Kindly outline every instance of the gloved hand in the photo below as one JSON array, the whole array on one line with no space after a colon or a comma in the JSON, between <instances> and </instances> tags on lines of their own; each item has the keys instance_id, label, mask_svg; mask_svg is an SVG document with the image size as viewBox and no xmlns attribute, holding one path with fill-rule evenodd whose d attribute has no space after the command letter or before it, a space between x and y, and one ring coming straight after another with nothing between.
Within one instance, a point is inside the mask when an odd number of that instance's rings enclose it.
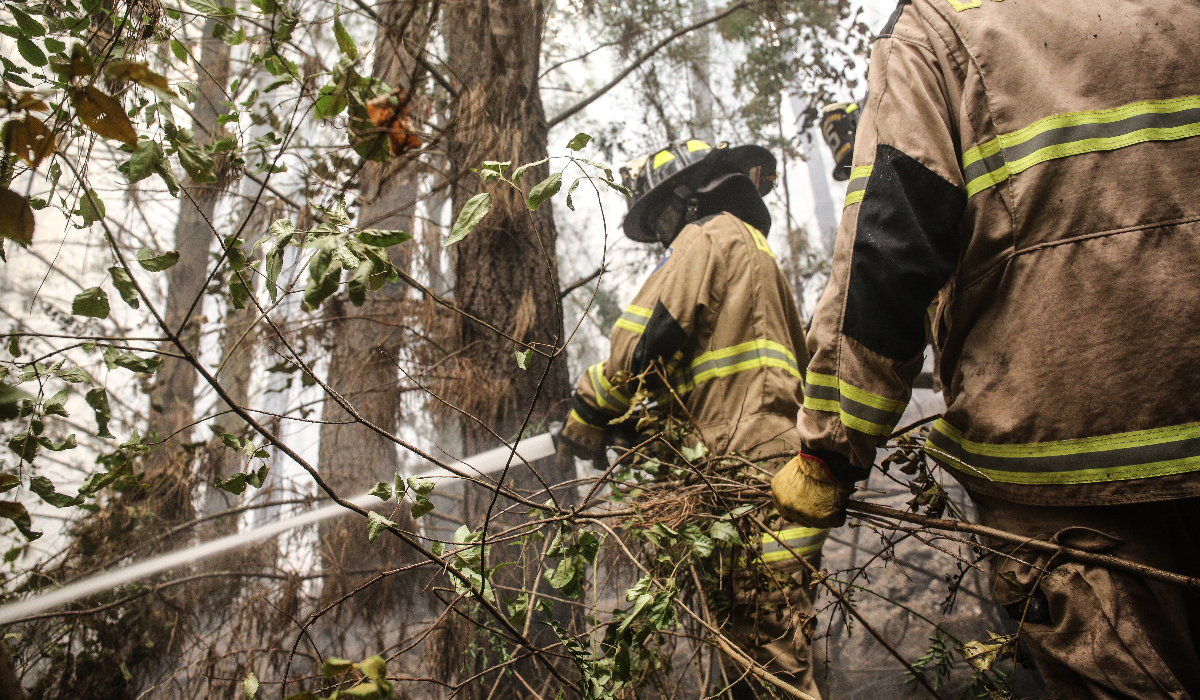
<instances>
[{"instance_id":1,"label":"gloved hand","mask_svg":"<svg viewBox=\"0 0 1200 700\"><path fill-rule=\"evenodd\" d=\"M591 425L579 419L574 411L571 411L558 434L557 441L557 447L561 456L564 449L580 459L603 462L605 457L605 437L607 432L605 428Z\"/></svg>"},{"instance_id":2,"label":"gloved hand","mask_svg":"<svg viewBox=\"0 0 1200 700\"><path fill-rule=\"evenodd\" d=\"M830 528L844 525L846 516L845 509L853 488L837 480L818 457L801 453L781 469L772 479L772 491L777 509L784 518L803 526L818 528Z\"/></svg>"}]
</instances>

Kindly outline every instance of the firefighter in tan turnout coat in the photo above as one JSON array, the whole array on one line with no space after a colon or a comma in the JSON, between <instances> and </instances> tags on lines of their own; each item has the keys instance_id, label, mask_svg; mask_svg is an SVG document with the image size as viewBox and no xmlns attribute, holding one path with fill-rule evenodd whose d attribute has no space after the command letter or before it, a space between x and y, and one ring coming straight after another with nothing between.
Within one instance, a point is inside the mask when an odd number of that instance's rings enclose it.
<instances>
[{"instance_id":1,"label":"firefighter in tan turnout coat","mask_svg":"<svg viewBox=\"0 0 1200 700\"><path fill-rule=\"evenodd\" d=\"M810 353L800 427L805 455L777 474L774 487L779 508L810 524L838 524L852 484L864 478L907 403L925 343L924 316L930 308L948 409L929 431L927 452L966 486L987 525L1196 576L1200 570L1200 223L1200 2L1153 0L903 0L875 44L831 281L818 307L808 340ZM1199 614L1196 592L1088 564L1049 558L1019 547L1008 547L1016 559L991 558L994 594L1016 620L1051 693L1058 698L1200 698Z\"/></svg>"},{"instance_id":2,"label":"firefighter in tan turnout coat","mask_svg":"<svg viewBox=\"0 0 1200 700\"><path fill-rule=\"evenodd\" d=\"M581 379L561 438L580 458L601 459L610 421L626 413L635 387L621 385L620 373L637 376L659 360L712 454L741 454L753 459L799 448L796 417L802 402L802 369L807 363L803 325L787 283L765 238L772 221L761 196L770 190L775 176L775 158L760 146L715 147L693 139L631 162L621 173L636 198L623 224L626 235L641 242L661 242L667 249L653 272L612 329L610 358L588 369ZM771 537L765 535L761 559L796 584L785 591L788 603L761 614L754 595L740 595L724 632L759 662L797 687L817 697L804 625L812 608L803 588L802 564ZM796 552L817 563L828 529L790 526L779 534ZM732 667L735 697L754 697L756 692L740 667Z\"/></svg>"}]
</instances>

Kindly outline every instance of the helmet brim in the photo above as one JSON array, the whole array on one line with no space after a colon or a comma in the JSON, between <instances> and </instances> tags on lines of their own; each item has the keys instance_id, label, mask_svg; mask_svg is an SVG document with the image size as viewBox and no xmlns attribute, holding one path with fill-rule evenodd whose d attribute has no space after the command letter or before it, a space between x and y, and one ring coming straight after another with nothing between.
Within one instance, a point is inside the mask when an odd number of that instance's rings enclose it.
<instances>
[{"instance_id":1,"label":"helmet brim","mask_svg":"<svg viewBox=\"0 0 1200 700\"><path fill-rule=\"evenodd\" d=\"M757 192L761 197L771 191L776 174L776 159L768 149L755 145L744 145L713 149L707 156L669 176L631 206L622 223L625 235L635 241L646 243L660 242L658 237L646 224L646 215L661 206L664 199L673 196L676 189L681 186L692 192L696 192L707 183L721 175L733 172L747 172L756 167L761 167Z\"/></svg>"}]
</instances>

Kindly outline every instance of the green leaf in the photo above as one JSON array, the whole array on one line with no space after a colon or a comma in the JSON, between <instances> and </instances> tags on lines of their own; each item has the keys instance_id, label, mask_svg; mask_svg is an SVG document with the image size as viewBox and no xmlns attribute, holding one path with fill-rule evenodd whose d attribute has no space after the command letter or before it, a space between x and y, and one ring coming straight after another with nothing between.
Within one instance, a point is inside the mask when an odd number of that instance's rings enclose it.
<instances>
[{"instance_id":1,"label":"green leaf","mask_svg":"<svg viewBox=\"0 0 1200 700\"><path fill-rule=\"evenodd\" d=\"M223 480L218 479L213 483L217 488L235 495L240 495L245 491L246 485L246 474L242 473L236 473Z\"/></svg>"},{"instance_id":2,"label":"green leaf","mask_svg":"<svg viewBox=\"0 0 1200 700\"><path fill-rule=\"evenodd\" d=\"M585 133L579 133L568 142L567 147L574 151L578 151L585 147L591 139L591 136Z\"/></svg>"},{"instance_id":3,"label":"green leaf","mask_svg":"<svg viewBox=\"0 0 1200 700\"><path fill-rule=\"evenodd\" d=\"M13 474L0 474L0 493L8 491L20 485L20 478Z\"/></svg>"},{"instance_id":4,"label":"green leaf","mask_svg":"<svg viewBox=\"0 0 1200 700\"><path fill-rule=\"evenodd\" d=\"M95 388L88 391L85 398L89 406L93 408L98 427L97 436L101 438L115 438L108 430L108 422L111 417L111 411L105 390L102 388Z\"/></svg>"},{"instance_id":5,"label":"green leaf","mask_svg":"<svg viewBox=\"0 0 1200 700\"><path fill-rule=\"evenodd\" d=\"M408 477L408 487L419 496L426 496L432 492L436 484L431 480L422 478L415 476Z\"/></svg>"},{"instance_id":6,"label":"green leaf","mask_svg":"<svg viewBox=\"0 0 1200 700\"><path fill-rule=\"evenodd\" d=\"M541 182L532 189L528 197L528 206L531 211L536 211L542 203L557 193L561 187L561 173L554 173Z\"/></svg>"},{"instance_id":7,"label":"green leaf","mask_svg":"<svg viewBox=\"0 0 1200 700\"><path fill-rule=\"evenodd\" d=\"M492 207L492 199L490 193L480 193L470 198L464 206L452 228L451 235L443 246L449 246L463 239L472 232Z\"/></svg>"},{"instance_id":8,"label":"green leaf","mask_svg":"<svg viewBox=\"0 0 1200 700\"><path fill-rule=\"evenodd\" d=\"M354 668L354 664L350 660L333 657L328 657L322 665L322 673L325 677L330 678L342 675L349 672Z\"/></svg>"},{"instance_id":9,"label":"green leaf","mask_svg":"<svg viewBox=\"0 0 1200 700\"><path fill-rule=\"evenodd\" d=\"M214 171L215 164L213 160L194 140L194 133L188 129L177 129L168 134L171 144L176 150L181 165L191 178L198 183L205 183L216 182L218 178ZM184 85L179 84L180 91L184 93Z\"/></svg>"},{"instance_id":10,"label":"green leaf","mask_svg":"<svg viewBox=\"0 0 1200 700\"><path fill-rule=\"evenodd\" d=\"M516 360L519 368L523 370L528 370L532 353L532 348L528 348L523 351L515 351Z\"/></svg>"},{"instance_id":11,"label":"green leaf","mask_svg":"<svg viewBox=\"0 0 1200 700\"><path fill-rule=\"evenodd\" d=\"M164 166L169 167L169 162L161 145L154 141L142 139L138 142L128 164L128 169L126 173L130 183L138 182L158 172L159 168Z\"/></svg>"},{"instance_id":12,"label":"green leaf","mask_svg":"<svg viewBox=\"0 0 1200 700\"><path fill-rule=\"evenodd\" d=\"M708 535L712 539L725 542L736 545L741 544L741 538L736 528L731 522L720 520L713 522L709 528Z\"/></svg>"},{"instance_id":13,"label":"green leaf","mask_svg":"<svg viewBox=\"0 0 1200 700\"><path fill-rule=\"evenodd\" d=\"M326 250L320 250L311 260L309 264L310 280L304 292L304 302L310 310L316 310L324 300L336 292L340 284L341 276L341 263L333 258L332 253Z\"/></svg>"},{"instance_id":14,"label":"green leaf","mask_svg":"<svg viewBox=\"0 0 1200 700\"><path fill-rule=\"evenodd\" d=\"M40 37L45 35L46 31L44 27L25 12L9 3L6 8L12 15L22 33L29 37Z\"/></svg>"},{"instance_id":15,"label":"green leaf","mask_svg":"<svg viewBox=\"0 0 1200 700\"><path fill-rule=\"evenodd\" d=\"M174 266L180 260L180 254L176 251L171 251L156 255L147 247L143 247L137 254L138 263L142 268L152 272L164 271Z\"/></svg>"},{"instance_id":16,"label":"green leaf","mask_svg":"<svg viewBox=\"0 0 1200 700\"><path fill-rule=\"evenodd\" d=\"M235 309L245 309L245 302L251 297L251 292L243 277L249 273L236 271L231 274L228 284L231 302Z\"/></svg>"},{"instance_id":17,"label":"green leaf","mask_svg":"<svg viewBox=\"0 0 1200 700\"><path fill-rule=\"evenodd\" d=\"M86 190L81 196L79 200L79 209L73 213L83 218L84 222L82 227L86 227L97 221L103 220L105 213L105 207L103 202L95 192L94 190Z\"/></svg>"},{"instance_id":18,"label":"green leaf","mask_svg":"<svg viewBox=\"0 0 1200 700\"><path fill-rule=\"evenodd\" d=\"M72 315L103 319L109 316L110 309L107 294L100 287L92 287L75 296L72 305Z\"/></svg>"},{"instance_id":19,"label":"green leaf","mask_svg":"<svg viewBox=\"0 0 1200 700\"><path fill-rule=\"evenodd\" d=\"M244 696L246 700L253 700L259 688L259 681L253 672L250 672L243 682L243 686Z\"/></svg>"},{"instance_id":20,"label":"green leaf","mask_svg":"<svg viewBox=\"0 0 1200 700\"><path fill-rule=\"evenodd\" d=\"M15 241L25 248L31 243L35 226L35 220L33 210L26 198L7 188L0 188L0 237Z\"/></svg>"},{"instance_id":21,"label":"green leaf","mask_svg":"<svg viewBox=\"0 0 1200 700\"><path fill-rule=\"evenodd\" d=\"M113 284L126 304L135 309L140 308L140 301L132 278L124 268L119 266L114 266L109 269Z\"/></svg>"},{"instance_id":22,"label":"green leaf","mask_svg":"<svg viewBox=\"0 0 1200 700\"><path fill-rule=\"evenodd\" d=\"M39 476L35 476L30 478L30 490L37 495L43 500L56 508L72 507L82 504L85 499L81 496L71 497L64 494L57 493L53 483L45 477Z\"/></svg>"},{"instance_id":23,"label":"green leaf","mask_svg":"<svg viewBox=\"0 0 1200 700\"><path fill-rule=\"evenodd\" d=\"M10 420L19 417L20 413L20 405L21 401L34 398L31 394L16 387L0 384L0 420Z\"/></svg>"},{"instance_id":24,"label":"green leaf","mask_svg":"<svg viewBox=\"0 0 1200 700\"><path fill-rule=\"evenodd\" d=\"M379 481L372 488L368 493L369 494L377 497L386 502L390 500L393 494L393 490L391 486L385 482Z\"/></svg>"},{"instance_id":25,"label":"green leaf","mask_svg":"<svg viewBox=\"0 0 1200 700\"><path fill-rule=\"evenodd\" d=\"M351 60L357 60L359 55L358 50L353 40L340 21L340 12L335 12L334 30L336 41L341 52Z\"/></svg>"},{"instance_id":26,"label":"green leaf","mask_svg":"<svg viewBox=\"0 0 1200 700\"><path fill-rule=\"evenodd\" d=\"M188 57L187 50L183 43L173 38L170 43L170 48L174 56L181 62L186 64Z\"/></svg>"},{"instance_id":27,"label":"green leaf","mask_svg":"<svg viewBox=\"0 0 1200 700\"><path fill-rule=\"evenodd\" d=\"M9 440L8 446L22 461L31 463L36 456L40 446L36 437L31 432L25 432L16 435Z\"/></svg>"},{"instance_id":28,"label":"green leaf","mask_svg":"<svg viewBox=\"0 0 1200 700\"><path fill-rule=\"evenodd\" d=\"M43 410L43 415L56 415L67 417L70 415L64 410L64 405L69 397L69 388L63 388L52 396L44 401Z\"/></svg>"},{"instance_id":29,"label":"green leaf","mask_svg":"<svg viewBox=\"0 0 1200 700\"><path fill-rule=\"evenodd\" d=\"M189 103L194 104L197 100L199 95L197 86L193 83L189 81L181 81L176 86L179 91Z\"/></svg>"},{"instance_id":30,"label":"green leaf","mask_svg":"<svg viewBox=\"0 0 1200 700\"><path fill-rule=\"evenodd\" d=\"M546 158L533 162L521 165L512 174L511 179L516 183L520 183L526 171L530 168L546 163L550 159Z\"/></svg>"},{"instance_id":31,"label":"green leaf","mask_svg":"<svg viewBox=\"0 0 1200 700\"><path fill-rule=\"evenodd\" d=\"M430 545L430 552L436 557L441 557L445 550L443 542L439 541L433 541Z\"/></svg>"},{"instance_id":32,"label":"green leaf","mask_svg":"<svg viewBox=\"0 0 1200 700\"><path fill-rule=\"evenodd\" d=\"M41 532L32 531L31 526L31 519L25 507L20 502L0 502L0 518L5 518L13 521L14 524L22 534L29 541L36 540L42 536Z\"/></svg>"},{"instance_id":33,"label":"green leaf","mask_svg":"<svg viewBox=\"0 0 1200 700\"><path fill-rule=\"evenodd\" d=\"M47 59L44 53L34 42L29 39L22 37L17 40L17 47L18 51L24 60L35 67L41 67L47 65Z\"/></svg>"},{"instance_id":34,"label":"green leaf","mask_svg":"<svg viewBox=\"0 0 1200 700\"><path fill-rule=\"evenodd\" d=\"M128 352L118 353L114 352L110 368L115 367L120 367L138 373L153 374L162 362L162 358L142 358L133 353ZM106 356L106 363L110 361Z\"/></svg>"},{"instance_id":35,"label":"green leaf","mask_svg":"<svg viewBox=\"0 0 1200 700\"><path fill-rule=\"evenodd\" d=\"M185 3L197 11L199 14L227 21L236 18L236 11L233 7L219 6L211 0L185 0Z\"/></svg>"},{"instance_id":36,"label":"green leaf","mask_svg":"<svg viewBox=\"0 0 1200 700\"><path fill-rule=\"evenodd\" d=\"M373 511L368 513L368 537L370 542L373 543L379 535L389 527L396 527L396 523L393 522Z\"/></svg>"},{"instance_id":37,"label":"green leaf","mask_svg":"<svg viewBox=\"0 0 1200 700\"><path fill-rule=\"evenodd\" d=\"M385 660L380 656L376 655L367 658L354 666L369 679L376 682L386 682L386 674L387 670Z\"/></svg>"},{"instance_id":38,"label":"green leaf","mask_svg":"<svg viewBox=\"0 0 1200 700\"><path fill-rule=\"evenodd\" d=\"M709 452L707 446L703 443L698 443L695 447L682 446L680 452L683 457L690 462L694 463L702 459L707 456Z\"/></svg>"},{"instance_id":39,"label":"green leaf","mask_svg":"<svg viewBox=\"0 0 1200 700\"><path fill-rule=\"evenodd\" d=\"M411 234L397 230L386 230L366 229L358 232L357 236L359 240L368 245L386 248L412 239Z\"/></svg>"},{"instance_id":40,"label":"green leaf","mask_svg":"<svg viewBox=\"0 0 1200 700\"><path fill-rule=\"evenodd\" d=\"M568 191L566 199L566 205L571 211L575 211L573 203L573 193L579 185L582 179L583 178L577 178L572 184Z\"/></svg>"},{"instance_id":41,"label":"green leaf","mask_svg":"<svg viewBox=\"0 0 1200 700\"><path fill-rule=\"evenodd\" d=\"M414 503L409 511L414 520L419 518L435 509L434 503L424 496L419 494L414 497Z\"/></svg>"}]
</instances>

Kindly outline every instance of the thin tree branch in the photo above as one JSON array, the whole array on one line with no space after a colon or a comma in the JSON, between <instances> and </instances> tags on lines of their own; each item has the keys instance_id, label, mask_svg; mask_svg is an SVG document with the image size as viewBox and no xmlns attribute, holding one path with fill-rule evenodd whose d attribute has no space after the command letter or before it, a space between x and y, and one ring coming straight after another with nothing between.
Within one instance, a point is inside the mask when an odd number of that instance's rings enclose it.
<instances>
[{"instance_id":1,"label":"thin tree branch","mask_svg":"<svg viewBox=\"0 0 1200 700\"><path fill-rule=\"evenodd\" d=\"M739 10L747 8L751 4L750 0L743 0L731 5L723 11L711 17L676 31L636 58L632 63L619 73L608 83L574 105L548 121L547 128L552 128L582 110L605 94L622 81L642 64L676 39L694 31L721 20Z\"/></svg>"}]
</instances>

